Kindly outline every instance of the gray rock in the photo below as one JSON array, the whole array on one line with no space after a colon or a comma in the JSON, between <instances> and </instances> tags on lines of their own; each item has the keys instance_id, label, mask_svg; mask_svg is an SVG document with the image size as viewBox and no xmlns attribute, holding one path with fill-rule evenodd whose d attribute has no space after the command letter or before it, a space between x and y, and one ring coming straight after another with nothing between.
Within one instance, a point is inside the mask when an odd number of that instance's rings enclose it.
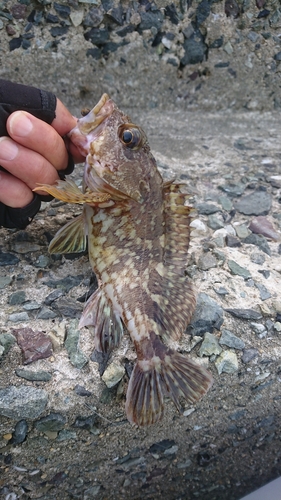
<instances>
[{"instance_id":1,"label":"gray rock","mask_svg":"<svg viewBox=\"0 0 281 500\"><path fill-rule=\"evenodd\" d=\"M266 300L271 297L271 294L263 284L255 283L255 285L258 289L260 293L260 298L262 301Z\"/></svg>"},{"instance_id":2,"label":"gray rock","mask_svg":"<svg viewBox=\"0 0 281 500\"><path fill-rule=\"evenodd\" d=\"M62 429L59 433L57 438L56 441L61 441L76 440L77 438L77 433L74 431L66 429Z\"/></svg>"},{"instance_id":3,"label":"gray rock","mask_svg":"<svg viewBox=\"0 0 281 500\"><path fill-rule=\"evenodd\" d=\"M205 293L201 293L198 295L196 309L191 319L190 325L188 327L188 332L194 336L202 336L206 332L212 333L215 328L219 330L224 321L223 314L223 310L216 301L209 296Z\"/></svg>"},{"instance_id":4,"label":"gray rock","mask_svg":"<svg viewBox=\"0 0 281 500\"><path fill-rule=\"evenodd\" d=\"M222 207L224 211L229 211L231 210L233 206L231 201L229 197L225 196L220 196L218 200Z\"/></svg>"},{"instance_id":5,"label":"gray rock","mask_svg":"<svg viewBox=\"0 0 281 500\"><path fill-rule=\"evenodd\" d=\"M251 263L252 262L256 264L261 265L265 262L265 256L262 254L255 252L253 252L250 256Z\"/></svg>"},{"instance_id":6,"label":"gray rock","mask_svg":"<svg viewBox=\"0 0 281 500\"><path fill-rule=\"evenodd\" d=\"M198 203L197 205L196 203L196 208L200 214L207 215L213 214L220 211L220 208L217 206L211 203Z\"/></svg>"},{"instance_id":7,"label":"gray rock","mask_svg":"<svg viewBox=\"0 0 281 500\"><path fill-rule=\"evenodd\" d=\"M37 317L39 319L51 319L57 317L57 313L51 309L45 306L44 305L38 314Z\"/></svg>"},{"instance_id":8,"label":"gray rock","mask_svg":"<svg viewBox=\"0 0 281 500\"><path fill-rule=\"evenodd\" d=\"M141 22L139 25L139 29L141 30L145 30L150 29L154 27L158 30L159 30L162 24L164 17L161 11L159 10L154 10L156 11L141 12Z\"/></svg>"},{"instance_id":9,"label":"gray rock","mask_svg":"<svg viewBox=\"0 0 281 500\"><path fill-rule=\"evenodd\" d=\"M24 309L27 311L31 311L40 309L41 305L35 301L30 301L26 302L23 306L23 310Z\"/></svg>"},{"instance_id":10,"label":"gray rock","mask_svg":"<svg viewBox=\"0 0 281 500\"><path fill-rule=\"evenodd\" d=\"M184 66L190 64L196 64L202 62L205 58L207 51L207 46L204 41L204 38L199 30L195 30L188 39L184 40L183 46L185 53L181 60L181 64Z\"/></svg>"},{"instance_id":11,"label":"gray rock","mask_svg":"<svg viewBox=\"0 0 281 500\"><path fill-rule=\"evenodd\" d=\"M3 354L9 353L8 352L16 341L16 339L12 334L8 333L2 333L4 334L0 334L0 346L3 347Z\"/></svg>"},{"instance_id":12,"label":"gray rock","mask_svg":"<svg viewBox=\"0 0 281 500\"><path fill-rule=\"evenodd\" d=\"M63 429L65 425L67 420L65 416L59 413L51 412L53 413L51 413L45 417L43 417L35 423L35 427L38 431L43 432L55 432L59 431Z\"/></svg>"},{"instance_id":13,"label":"gray rock","mask_svg":"<svg viewBox=\"0 0 281 500\"><path fill-rule=\"evenodd\" d=\"M265 191L260 191L258 190L243 197L235 203L235 207L237 211L246 215L264 215L268 214L269 210L271 209L272 199L270 195Z\"/></svg>"},{"instance_id":14,"label":"gray rock","mask_svg":"<svg viewBox=\"0 0 281 500\"><path fill-rule=\"evenodd\" d=\"M228 330L224 329L222 329L222 334L219 340L219 344L229 346L227 347L234 348L240 350L244 349L245 345L244 341L238 337Z\"/></svg>"},{"instance_id":15,"label":"gray rock","mask_svg":"<svg viewBox=\"0 0 281 500\"><path fill-rule=\"evenodd\" d=\"M224 227L224 223L216 216L213 214L212 214L208 216L208 223L207 223L210 228L214 230L220 229Z\"/></svg>"},{"instance_id":16,"label":"gray rock","mask_svg":"<svg viewBox=\"0 0 281 500\"><path fill-rule=\"evenodd\" d=\"M19 262L19 258L12 253L7 253L0 251L0 266L6 266L15 265Z\"/></svg>"},{"instance_id":17,"label":"gray rock","mask_svg":"<svg viewBox=\"0 0 281 500\"><path fill-rule=\"evenodd\" d=\"M2 277L1 275L0 280L0 289L4 289L4 288L12 283L13 279L12 277L6 276Z\"/></svg>"},{"instance_id":18,"label":"gray rock","mask_svg":"<svg viewBox=\"0 0 281 500\"><path fill-rule=\"evenodd\" d=\"M228 260L228 266L230 270L233 275L238 275L246 279L251 277L251 273L245 268L241 266L234 261L232 260Z\"/></svg>"},{"instance_id":19,"label":"gray rock","mask_svg":"<svg viewBox=\"0 0 281 500\"><path fill-rule=\"evenodd\" d=\"M50 306L53 302L65 294L64 293L61 289L57 289L52 292L45 298L44 303L47 305L45 306Z\"/></svg>"},{"instance_id":20,"label":"gray rock","mask_svg":"<svg viewBox=\"0 0 281 500\"><path fill-rule=\"evenodd\" d=\"M21 290L19 291L17 291L10 295L8 299L8 303L11 305L19 305L24 303L26 299L25 292Z\"/></svg>"},{"instance_id":21,"label":"gray rock","mask_svg":"<svg viewBox=\"0 0 281 500\"><path fill-rule=\"evenodd\" d=\"M244 243L248 244L252 244L257 246L264 252L270 256L271 256L271 251L268 243L265 237L261 235L254 234L252 233L243 240Z\"/></svg>"},{"instance_id":22,"label":"gray rock","mask_svg":"<svg viewBox=\"0 0 281 500\"><path fill-rule=\"evenodd\" d=\"M79 285L83 279L84 277L83 275L80 275L76 276L68 276L64 278L57 280L50 280L45 282L44 284L50 287L55 288L59 288L63 290L63 291L67 293L74 287Z\"/></svg>"},{"instance_id":23,"label":"gray rock","mask_svg":"<svg viewBox=\"0 0 281 500\"><path fill-rule=\"evenodd\" d=\"M45 255L43 254L39 256L34 265L39 268L47 268L50 263L50 259L48 255Z\"/></svg>"},{"instance_id":24,"label":"gray rock","mask_svg":"<svg viewBox=\"0 0 281 500\"><path fill-rule=\"evenodd\" d=\"M213 254L211 252L202 253L198 261L198 268L202 270L207 270L211 268L217 267L217 261Z\"/></svg>"},{"instance_id":25,"label":"gray rock","mask_svg":"<svg viewBox=\"0 0 281 500\"><path fill-rule=\"evenodd\" d=\"M67 335L65 342L65 346L68 352L71 364L77 368L81 369L87 364L89 360L87 356L79 349L79 344L80 332L78 328L78 320L72 320L66 329Z\"/></svg>"},{"instance_id":26,"label":"gray rock","mask_svg":"<svg viewBox=\"0 0 281 500\"><path fill-rule=\"evenodd\" d=\"M215 364L219 374L223 373L223 372L231 374L231 373L235 373L238 369L238 360L236 354L230 351L223 351L220 356L216 359Z\"/></svg>"},{"instance_id":27,"label":"gray rock","mask_svg":"<svg viewBox=\"0 0 281 500\"><path fill-rule=\"evenodd\" d=\"M17 376L25 379L31 381L42 381L46 382L52 379L52 374L45 371L38 371L36 372L29 370L18 368L15 371L15 372Z\"/></svg>"},{"instance_id":28,"label":"gray rock","mask_svg":"<svg viewBox=\"0 0 281 500\"><path fill-rule=\"evenodd\" d=\"M262 318L262 315L258 312L254 310L250 309L232 308L226 308L228 309L224 309L232 315L241 319L250 320L257 320Z\"/></svg>"},{"instance_id":29,"label":"gray rock","mask_svg":"<svg viewBox=\"0 0 281 500\"><path fill-rule=\"evenodd\" d=\"M224 296L228 294L229 292L224 287L220 287L218 288L214 288L214 291L219 295Z\"/></svg>"},{"instance_id":30,"label":"gray rock","mask_svg":"<svg viewBox=\"0 0 281 500\"><path fill-rule=\"evenodd\" d=\"M249 349L245 349L244 351L241 359L243 363L247 364L248 363L258 356L259 354L258 350L255 348L247 348Z\"/></svg>"},{"instance_id":31,"label":"gray rock","mask_svg":"<svg viewBox=\"0 0 281 500\"><path fill-rule=\"evenodd\" d=\"M230 183L232 182L229 183L224 185L220 185L219 188L226 192L230 197L234 197L241 196L244 192L246 188L246 185L242 183Z\"/></svg>"},{"instance_id":32,"label":"gray rock","mask_svg":"<svg viewBox=\"0 0 281 500\"><path fill-rule=\"evenodd\" d=\"M41 247L37 244L33 243L29 241L15 241L12 248L16 253L24 254L32 252L35 252L41 249Z\"/></svg>"},{"instance_id":33,"label":"gray rock","mask_svg":"<svg viewBox=\"0 0 281 500\"><path fill-rule=\"evenodd\" d=\"M19 322L25 322L29 321L29 316L27 312L21 312L17 313L12 313L9 317L9 321L16 323Z\"/></svg>"},{"instance_id":34,"label":"gray rock","mask_svg":"<svg viewBox=\"0 0 281 500\"><path fill-rule=\"evenodd\" d=\"M28 431L28 425L26 421L27 420L21 420L16 424L13 434L12 432L12 437L9 441L9 444L14 444L14 445L22 443L26 438Z\"/></svg>"},{"instance_id":35,"label":"gray rock","mask_svg":"<svg viewBox=\"0 0 281 500\"><path fill-rule=\"evenodd\" d=\"M234 226L235 228L236 233L239 238L243 239L247 237L250 233L250 232L245 224L240 224L242 225L238 225Z\"/></svg>"},{"instance_id":36,"label":"gray rock","mask_svg":"<svg viewBox=\"0 0 281 500\"><path fill-rule=\"evenodd\" d=\"M250 322L251 326L255 333L260 334L264 333L266 330L265 326L261 323Z\"/></svg>"},{"instance_id":37,"label":"gray rock","mask_svg":"<svg viewBox=\"0 0 281 500\"><path fill-rule=\"evenodd\" d=\"M37 418L44 410L48 401L48 395L46 391L29 386L19 385L21 386L10 386L4 389L0 390L0 414L9 418L16 419L23 419L27 418L32 419Z\"/></svg>"},{"instance_id":38,"label":"gray rock","mask_svg":"<svg viewBox=\"0 0 281 500\"><path fill-rule=\"evenodd\" d=\"M222 352L222 348L221 348L215 335L206 332L204 336L204 339L200 347L199 354L201 357L205 355L206 356L217 355L221 353Z\"/></svg>"}]
</instances>

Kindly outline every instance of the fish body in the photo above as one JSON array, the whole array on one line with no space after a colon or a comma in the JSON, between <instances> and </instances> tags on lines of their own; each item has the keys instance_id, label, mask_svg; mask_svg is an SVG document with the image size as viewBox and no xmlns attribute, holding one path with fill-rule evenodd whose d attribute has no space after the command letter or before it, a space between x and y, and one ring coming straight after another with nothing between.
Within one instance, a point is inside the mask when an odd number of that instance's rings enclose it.
<instances>
[{"instance_id":1,"label":"fish body","mask_svg":"<svg viewBox=\"0 0 281 500\"><path fill-rule=\"evenodd\" d=\"M131 123L130 119L118 109L114 102L105 93L93 110L79 120L76 127L68 134L70 138L86 158L82 193L72 181L60 181L54 186L42 185L38 188L66 201L83 204L83 213L57 232L48 249L54 253L65 253L84 250L88 239L89 260L99 282L99 288L87 301L79 326L93 327L95 347L98 351L108 352L118 345L123 335L124 324L129 332L137 353L137 360L129 382L126 400L126 411L128 419L131 423L143 426L155 423L162 417L164 406L164 397L169 396L180 410L180 396L193 403L199 399L212 386L212 376L208 371L168 346L169 340L179 340L195 309L195 294L191 283L184 273L190 237L190 221L192 209L187 205L188 195L181 193L179 185L173 182L164 182L150 150L146 136L141 128Z\"/></svg>"}]
</instances>

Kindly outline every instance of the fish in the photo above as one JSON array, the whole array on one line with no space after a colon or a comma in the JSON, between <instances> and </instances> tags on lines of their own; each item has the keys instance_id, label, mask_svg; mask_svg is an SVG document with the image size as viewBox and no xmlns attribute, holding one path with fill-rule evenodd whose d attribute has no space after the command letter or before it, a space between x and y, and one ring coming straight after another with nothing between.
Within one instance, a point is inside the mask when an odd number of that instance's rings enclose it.
<instances>
[{"instance_id":1,"label":"fish","mask_svg":"<svg viewBox=\"0 0 281 500\"><path fill-rule=\"evenodd\" d=\"M182 398L193 405L212 387L213 379L211 373L190 358L174 349L171 344L179 341L194 311L196 303L194 287L185 272L190 238L190 224L193 214L193 208L187 204L190 195L184 193L181 185L174 180L164 181L149 146L145 132L117 107L114 101L105 93L94 108L77 121L77 125L69 132L68 137L86 158L85 162L82 192L72 180L59 180L54 186L41 184L34 190L43 190L60 200L83 205L82 213L59 230L49 245L49 253L63 253L84 252L88 243L89 262L98 279L99 287L86 302L79 327L87 327L94 331L94 344L97 351L109 353L120 344L124 332L128 331L135 347L137 358L128 384L125 407L127 418L131 424L141 427L154 424L162 418L164 411L164 398L169 397L180 412Z\"/></svg>"}]
</instances>

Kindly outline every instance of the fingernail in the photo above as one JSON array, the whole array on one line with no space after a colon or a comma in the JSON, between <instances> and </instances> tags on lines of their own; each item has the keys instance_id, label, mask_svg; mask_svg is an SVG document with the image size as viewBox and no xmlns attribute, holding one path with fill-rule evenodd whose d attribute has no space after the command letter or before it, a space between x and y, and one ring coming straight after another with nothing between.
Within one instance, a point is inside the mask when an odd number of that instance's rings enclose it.
<instances>
[{"instance_id":1,"label":"fingernail","mask_svg":"<svg viewBox=\"0 0 281 500\"><path fill-rule=\"evenodd\" d=\"M33 127L33 125L29 118L28 118L24 112L20 111L16 112L14 112L12 116L10 118L9 123L10 135L20 136L23 137L28 135L31 131Z\"/></svg>"},{"instance_id":2,"label":"fingernail","mask_svg":"<svg viewBox=\"0 0 281 500\"><path fill-rule=\"evenodd\" d=\"M10 138L6 137L0 137L0 161L3 160L12 160L16 157L18 152L18 148L17 146Z\"/></svg>"}]
</instances>

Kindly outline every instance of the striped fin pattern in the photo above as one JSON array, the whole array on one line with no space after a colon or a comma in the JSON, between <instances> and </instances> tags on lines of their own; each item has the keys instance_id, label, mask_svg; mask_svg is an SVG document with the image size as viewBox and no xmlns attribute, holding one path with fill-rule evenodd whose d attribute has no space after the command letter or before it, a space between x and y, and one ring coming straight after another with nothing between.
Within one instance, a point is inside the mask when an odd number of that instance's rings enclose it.
<instances>
[{"instance_id":1,"label":"striped fin pattern","mask_svg":"<svg viewBox=\"0 0 281 500\"><path fill-rule=\"evenodd\" d=\"M204 368L177 352L168 348L163 360L160 361L158 357L154 364L152 359L148 370L147 365L138 359L131 375L127 392L126 403L126 411L128 420L133 424L140 426L145 426L153 424L157 422L162 418L164 410L164 396L169 396L179 411L181 408L180 401L180 397L185 398L187 402L194 403L197 401L206 393L213 383L212 375Z\"/></svg>"},{"instance_id":2,"label":"striped fin pattern","mask_svg":"<svg viewBox=\"0 0 281 500\"><path fill-rule=\"evenodd\" d=\"M106 353L118 346L123 334L123 324L120 317L116 311L114 311L110 300L105 295L102 288L99 288L87 301L79 324L79 328L86 326L90 326L94 327L94 336L95 348L99 351Z\"/></svg>"},{"instance_id":3,"label":"striped fin pattern","mask_svg":"<svg viewBox=\"0 0 281 500\"><path fill-rule=\"evenodd\" d=\"M59 180L53 185L44 184L40 184L32 191L44 191L58 199L65 202L69 203L82 204L87 203L91 204L96 203L101 203L107 201L112 197L107 193L100 193L91 191L86 193L82 193L73 180L68 179L63 181Z\"/></svg>"}]
</instances>

